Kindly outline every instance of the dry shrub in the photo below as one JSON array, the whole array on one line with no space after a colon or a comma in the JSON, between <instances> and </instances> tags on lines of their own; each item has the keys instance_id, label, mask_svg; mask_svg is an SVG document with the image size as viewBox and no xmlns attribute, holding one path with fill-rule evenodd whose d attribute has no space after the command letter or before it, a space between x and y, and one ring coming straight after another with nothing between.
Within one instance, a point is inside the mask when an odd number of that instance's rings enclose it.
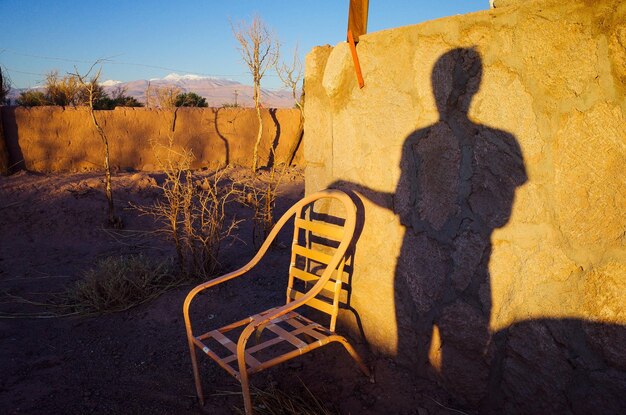
<instances>
[{"instance_id":1,"label":"dry shrub","mask_svg":"<svg viewBox=\"0 0 626 415\"><path fill-rule=\"evenodd\" d=\"M45 311L23 312L0 312L0 319L39 318L54 318L81 315L88 316L123 311L152 300L169 290L186 283L184 279L174 273L171 261L160 261L147 258L141 255L110 257L100 260L89 270L85 273L82 279L68 285L63 291L50 294L46 300L39 301L5 292L3 296L7 299L6 303L24 304L46 310ZM58 278L66 276L46 276L45 278ZM29 297L35 296L42 293L30 293Z\"/></svg>"},{"instance_id":2,"label":"dry shrub","mask_svg":"<svg viewBox=\"0 0 626 415\"><path fill-rule=\"evenodd\" d=\"M234 183L226 180L225 171L215 171L211 177L205 178L202 182L194 180L190 165L194 158L191 150L174 151L171 144L166 148L167 158L159 162L165 174L165 181L159 186L164 196L150 207L134 206L142 212L153 217L162 224L160 232L166 234L174 243L180 270L184 275L204 279L214 273L219 267L218 255L223 241L234 237L234 231L240 221L233 217L229 218L226 213L228 204L238 199L239 191Z\"/></svg>"},{"instance_id":3,"label":"dry shrub","mask_svg":"<svg viewBox=\"0 0 626 415\"><path fill-rule=\"evenodd\" d=\"M53 105L68 106L75 106L84 105L86 102L86 96L77 78L71 75L60 76L58 71L54 70L46 74L45 84L46 96L49 103Z\"/></svg>"},{"instance_id":4,"label":"dry shrub","mask_svg":"<svg viewBox=\"0 0 626 415\"><path fill-rule=\"evenodd\" d=\"M268 177L264 180L258 176L245 184L243 193L242 203L253 209L253 244L256 249L260 247L275 225L275 218L274 213L278 189L284 175L286 166L279 172L273 167L270 171Z\"/></svg>"},{"instance_id":5,"label":"dry shrub","mask_svg":"<svg viewBox=\"0 0 626 415\"><path fill-rule=\"evenodd\" d=\"M146 108L151 108L156 107L164 109L171 109L175 108L176 97L182 92L177 86L153 86L149 81L145 93Z\"/></svg>"},{"instance_id":6,"label":"dry shrub","mask_svg":"<svg viewBox=\"0 0 626 415\"><path fill-rule=\"evenodd\" d=\"M185 281L172 273L172 268L169 262L152 260L141 255L132 256L108 257L97 262L95 267L86 272L84 279L78 281L67 288L64 293L58 296L60 301L54 305L61 309L64 314L75 314L86 315L107 313L127 310L135 306L154 299L170 289L180 285Z\"/></svg>"}]
</instances>

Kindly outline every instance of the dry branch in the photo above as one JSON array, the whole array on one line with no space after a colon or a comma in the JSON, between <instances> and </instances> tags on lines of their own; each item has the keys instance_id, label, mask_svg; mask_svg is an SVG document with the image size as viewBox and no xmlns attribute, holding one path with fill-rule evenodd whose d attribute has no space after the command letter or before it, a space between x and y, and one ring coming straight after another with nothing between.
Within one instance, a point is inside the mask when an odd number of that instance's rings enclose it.
<instances>
[{"instance_id":1,"label":"dry branch","mask_svg":"<svg viewBox=\"0 0 626 415\"><path fill-rule=\"evenodd\" d=\"M278 189L284 176L287 165L284 165L279 173L274 167L270 171L268 180L262 180L257 177L245 184L241 202L253 209L253 233L252 237L255 248L259 248L274 227L275 223L275 207L278 194Z\"/></svg>"},{"instance_id":2,"label":"dry branch","mask_svg":"<svg viewBox=\"0 0 626 415\"><path fill-rule=\"evenodd\" d=\"M259 16L254 16L250 25L243 21L236 25L231 25L234 36L241 46L239 49L241 54L242 59L247 66L252 77L254 86L253 97L259 125L257 137L254 147L252 171L256 172L258 168L258 149L262 135L263 124L261 114L261 81L267 69L275 66L279 56L279 46L275 36L265 25Z\"/></svg>"},{"instance_id":3,"label":"dry branch","mask_svg":"<svg viewBox=\"0 0 626 415\"><path fill-rule=\"evenodd\" d=\"M167 156L163 159L157 156L160 165L166 176L161 186L162 198L149 207L133 206L142 213L153 217L162 225L159 231L171 239L175 247L178 264L182 273L202 279L211 275L219 266L218 257L223 240L234 238L234 232L241 220L227 217L227 205L239 198L239 191L235 182L226 183L225 171L217 171L210 177L201 182L195 180L191 168L193 153L189 150L175 151L170 140L169 146L161 146L166 152ZM157 145L154 152L158 154Z\"/></svg>"},{"instance_id":4,"label":"dry branch","mask_svg":"<svg viewBox=\"0 0 626 415\"><path fill-rule=\"evenodd\" d=\"M283 61L281 64L276 66L276 71L279 77L285 86L291 90L295 106L299 109L300 113L299 125L296 138L292 143L288 152L287 164L290 165L295 157L295 154L300 144L303 135L304 119L304 113L303 102L304 96L303 92L298 98L298 90L303 77L303 66L298 54L298 49L296 45L293 57L293 61L289 63Z\"/></svg>"},{"instance_id":5,"label":"dry branch","mask_svg":"<svg viewBox=\"0 0 626 415\"><path fill-rule=\"evenodd\" d=\"M109 226L119 228L122 224L120 218L115 216L114 211L114 205L112 187L109 145L109 141L107 136L97 119L94 108L94 103L96 99L96 93L100 90L98 82L101 72L101 66L97 71L95 75L88 81L89 74L93 71L96 66L102 62L99 60L94 63L84 75L81 75L76 67L74 73L70 74L70 78L76 79L86 93L89 111L94 126L104 145L104 159L105 181L105 193L108 204L108 222Z\"/></svg>"}]
</instances>

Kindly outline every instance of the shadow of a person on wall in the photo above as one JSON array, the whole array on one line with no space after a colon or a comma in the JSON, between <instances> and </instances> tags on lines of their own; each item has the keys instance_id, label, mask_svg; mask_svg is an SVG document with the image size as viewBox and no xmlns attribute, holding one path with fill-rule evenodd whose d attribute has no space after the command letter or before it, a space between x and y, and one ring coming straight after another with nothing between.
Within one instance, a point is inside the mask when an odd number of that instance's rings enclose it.
<instances>
[{"instance_id":1,"label":"shadow of a person on wall","mask_svg":"<svg viewBox=\"0 0 626 415\"><path fill-rule=\"evenodd\" d=\"M482 75L482 62L479 53L471 48L456 48L442 55L435 64L432 73L432 86L440 119L433 125L414 131L404 141L400 165L401 173L394 193L387 194L346 182L335 182L334 187L355 189L373 202L392 210L406 229L395 272L394 289L398 338L397 359L414 367L423 375L435 373L452 392L470 406L477 407L485 396L489 383L498 380L489 378L490 366L497 357L496 348L489 327L491 304L490 280L488 267L491 251L491 235L494 229L504 226L509 219L516 189L527 181L522 153L515 137L507 132L475 123L467 117L471 101L479 88ZM392 206L387 205L391 197Z\"/></svg>"}]
</instances>

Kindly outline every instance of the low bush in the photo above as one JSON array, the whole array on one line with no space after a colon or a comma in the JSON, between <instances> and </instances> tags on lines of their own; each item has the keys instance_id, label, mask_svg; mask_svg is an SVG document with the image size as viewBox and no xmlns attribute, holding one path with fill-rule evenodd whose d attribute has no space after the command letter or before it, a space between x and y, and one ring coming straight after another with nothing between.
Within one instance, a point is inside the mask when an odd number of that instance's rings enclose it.
<instances>
[{"instance_id":1,"label":"low bush","mask_svg":"<svg viewBox=\"0 0 626 415\"><path fill-rule=\"evenodd\" d=\"M175 103L175 107L208 107L206 99L193 92L187 93L182 93L176 96Z\"/></svg>"},{"instance_id":2,"label":"low bush","mask_svg":"<svg viewBox=\"0 0 626 415\"><path fill-rule=\"evenodd\" d=\"M123 95L113 98L111 98L106 95L94 101L94 109L99 110L112 110L118 107L143 107L144 105L138 101L133 97Z\"/></svg>"},{"instance_id":3,"label":"low bush","mask_svg":"<svg viewBox=\"0 0 626 415\"><path fill-rule=\"evenodd\" d=\"M174 273L170 262L156 261L142 255L130 256L108 257L97 262L94 267L86 272L84 278L67 287L65 291L59 295L54 305L64 314L91 315L123 311L156 298L165 292L184 283L182 278Z\"/></svg>"},{"instance_id":4,"label":"low bush","mask_svg":"<svg viewBox=\"0 0 626 415\"><path fill-rule=\"evenodd\" d=\"M7 100L7 96L9 93L11 89L11 83L3 68L0 65L0 105L3 105Z\"/></svg>"},{"instance_id":5,"label":"low bush","mask_svg":"<svg viewBox=\"0 0 626 415\"><path fill-rule=\"evenodd\" d=\"M48 105L47 99L45 95L42 91L32 90L26 90L28 91L21 92L19 96L16 101L17 105L22 106L28 107Z\"/></svg>"},{"instance_id":6,"label":"low bush","mask_svg":"<svg viewBox=\"0 0 626 415\"><path fill-rule=\"evenodd\" d=\"M154 260L141 255L132 256L116 256L105 258L96 262L92 268L85 272L83 278L66 286L63 291L51 294L47 300L37 301L5 292L6 302L25 304L46 310L26 313L10 313L0 312L0 318L4 319L27 318L54 318L80 315L88 316L123 311L152 300L169 290L189 282L182 276L174 272L171 261L164 261Z\"/></svg>"}]
</instances>

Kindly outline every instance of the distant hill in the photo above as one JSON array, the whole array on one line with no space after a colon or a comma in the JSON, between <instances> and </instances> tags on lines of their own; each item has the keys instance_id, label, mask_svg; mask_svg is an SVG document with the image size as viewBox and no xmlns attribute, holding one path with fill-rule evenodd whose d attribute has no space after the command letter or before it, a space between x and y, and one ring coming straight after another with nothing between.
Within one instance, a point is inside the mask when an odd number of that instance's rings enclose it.
<instances>
[{"instance_id":1,"label":"distant hill","mask_svg":"<svg viewBox=\"0 0 626 415\"><path fill-rule=\"evenodd\" d=\"M232 105L236 101L239 106L253 107L253 86L245 85L238 82L226 79L209 77L202 77L194 75L180 75L173 73L161 79L139 80L124 82L109 80L101 82L105 89L109 93L118 88L126 89L126 95L136 98L140 102L145 103L145 92L149 82L152 87L175 86L183 92L193 92L205 98L209 106L220 107L226 104ZM290 90L272 90L262 89L262 103L265 108L290 108L295 105ZM13 89L8 97L13 103L24 89Z\"/></svg>"}]
</instances>

